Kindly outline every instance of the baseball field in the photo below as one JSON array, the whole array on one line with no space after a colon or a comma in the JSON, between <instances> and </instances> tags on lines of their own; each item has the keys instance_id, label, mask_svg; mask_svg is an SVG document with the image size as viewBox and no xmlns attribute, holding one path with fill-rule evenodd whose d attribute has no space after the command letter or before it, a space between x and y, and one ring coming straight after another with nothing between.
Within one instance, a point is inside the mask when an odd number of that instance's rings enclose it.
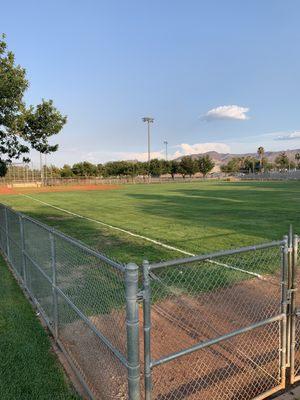
<instances>
[{"instance_id":1,"label":"baseball field","mask_svg":"<svg viewBox=\"0 0 300 400\"><path fill-rule=\"evenodd\" d=\"M300 184L296 182L228 182L209 181L192 183L145 184L97 187L60 187L16 189L0 195L0 201L72 236L122 262L134 261L140 263L145 259L155 261L220 250L261 243L267 241L281 239L288 231L291 223L295 232L300 232Z\"/></svg>"}]
</instances>

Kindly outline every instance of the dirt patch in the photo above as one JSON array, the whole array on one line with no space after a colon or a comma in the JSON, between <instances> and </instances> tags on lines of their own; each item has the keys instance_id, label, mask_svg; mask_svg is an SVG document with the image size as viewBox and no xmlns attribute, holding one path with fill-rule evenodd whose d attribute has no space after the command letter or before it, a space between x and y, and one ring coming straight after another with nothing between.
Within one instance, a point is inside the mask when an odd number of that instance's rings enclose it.
<instances>
[{"instance_id":1,"label":"dirt patch","mask_svg":"<svg viewBox=\"0 0 300 400\"><path fill-rule=\"evenodd\" d=\"M8 195L17 194L17 193L14 189L10 188L9 188L6 186L0 186L0 195Z\"/></svg>"},{"instance_id":2,"label":"dirt patch","mask_svg":"<svg viewBox=\"0 0 300 400\"><path fill-rule=\"evenodd\" d=\"M39 193L65 192L84 191L105 191L118 189L121 187L118 185L105 185L78 185L54 186L32 187L27 187L9 188L5 186L0 186L0 195L24 194Z\"/></svg>"},{"instance_id":3,"label":"dirt patch","mask_svg":"<svg viewBox=\"0 0 300 400\"><path fill-rule=\"evenodd\" d=\"M183 399L198 400L249 400L280 384L280 322L276 322L262 327L154 368L153 373L153 400L179 400ZM187 295L171 296L155 303L152 308L152 359L157 360L162 357L194 345L200 342L220 336L277 314L280 312L280 291L279 280L275 285L273 279L266 280L252 279L224 288L192 297ZM61 332L64 343L90 383L97 399L126 399L126 370L88 327L81 321L76 320L65 325ZM126 355L126 337L125 326L120 327L120 322L125 320L124 310L114 310L111 314L90 316L90 320L122 353ZM140 306L141 370L143 371L142 309Z\"/></svg>"}]
</instances>

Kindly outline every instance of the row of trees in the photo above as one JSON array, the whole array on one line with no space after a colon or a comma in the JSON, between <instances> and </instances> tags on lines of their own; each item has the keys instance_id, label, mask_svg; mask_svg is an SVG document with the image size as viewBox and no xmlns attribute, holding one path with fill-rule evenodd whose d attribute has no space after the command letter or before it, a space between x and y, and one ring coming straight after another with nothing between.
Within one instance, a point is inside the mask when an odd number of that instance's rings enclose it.
<instances>
[{"instance_id":1,"label":"row of trees","mask_svg":"<svg viewBox=\"0 0 300 400\"><path fill-rule=\"evenodd\" d=\"M294 160L291 160L285 152L281 152L275 159L273 163L269 162L268 158L265 156L265 152L263 147L259 147L257 152L259 157L248 156L244 157L235 157L229 160L227 164L221 166L221 171L225 173L238 173L236 172L247 173L252 172L252 173L268 171L276 169L282 170L300 168L300 153L295 154Z\"/></svg>"},{"instance_id":2,"label":"row of trees","mask_svg":"<svg viewBox=\"0 0 300 400\"><path fill-rule=\"evenodd\" d=\"M184 177L188 176L190 177L199 172L205 177L211 172L215 165L211 158L207 155L194 159L192 157L188 156L183 157L180 161L173 160L169 161L156 159L152 159L149 164L145 162L118 161L95 165L87 161L74 164L73 166L65 165L61 168L53 166L44 170L44 175L55 177L63 177L67 178L80 176L118 177L122 176L126 177L145 176L149 175L155 177L167 174L171 175L173 179L176 174L180 174Z\"/></svg>"}]
</instances>

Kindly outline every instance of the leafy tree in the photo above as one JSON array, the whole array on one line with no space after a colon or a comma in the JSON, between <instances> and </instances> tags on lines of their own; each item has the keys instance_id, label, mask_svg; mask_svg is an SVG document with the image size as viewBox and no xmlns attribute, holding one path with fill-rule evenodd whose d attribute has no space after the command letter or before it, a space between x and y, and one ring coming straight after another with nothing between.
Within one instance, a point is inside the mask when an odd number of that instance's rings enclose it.
<instances>
[{"instance_id":1,"label":"leafy tree","mask_svg":"<svg viewBox=\"0 0 300 400\"><path fill-rule=\"evenodd\" d=\"M140 175L146 176L148 173L148 163L144 162L138 162L137 165L137 174Z\"/></svg>"},{"instance_id":2,"label":"leafy tree","mask_svg":"<svg viewBox=\"0 0 300 400\"><path fill-rule=\"evenodd\" d=\"M249 157L245 157L244 162L244 168L245 172L250 172L250 170L253 174L254 172L259 170L259 160L258 160L254 157L247 156Z\"/></svg>"},{"instance_id":3,"label":"leafy tree","mask_svg":"<svg viewBox=\"0 0 300 400\"><path fill-rule=\"evenodd\" d=\"M236 157L235 157L230 160L229 160L227 164L221 166L221 171L227 173L235 173L239 171L240 169L240 165L241 161L240 158Z\"/></svg>"},{"instance_id":4,"label":"leafy tree","mask_svg":"<svg viewBox=\"0 0 300 400\"><path fill-rule=\"evenodd\" d=\"M62 115L54 106L52 100L44 100L35 107L31 106L27 107L24 100L24 95L29 86L25 69L15 63L15 57L13 53L7 50L7 46L4 34L0 38L0 176L6 173L6 165L14 159L21 159L25 162L29 162L28 154L31 148L43 153L50 153L57 150L58 145L50 145L48 142L49 137L58 134L66 122L66 117Z\"/></svg>"},{"instance_id":5,"label":"leafy tree","mask_svg":"<svg viewBox=\"0 0 300 400\"><path fill-rule=\"evenodd\" d=\"M183 178L184 177L187 175L191 176L190 177L196 173L197 171L197 163L189 156L184 156L181 160L179 164L179 170L178 172L182 174Z\"/></svg>"},{"instance_id":6,"label":"leafy tree","mask_svg":"<svg viewBox=\"0 0 300 400\"><path fill-rule=\"evenodd\" d=\"M205 155L203 156L198 158L197 162L198 166L198 170L202 173L204 178L205 178L208 173L214 168L215 164L212 160L209 155Z\"/></svg>"},{"instance_id":7,"label":"leafy tree","mask_svg":"<svg viewBox=\"0 0 300 400\"><path fill-rule=\"evenodd\" d=\"M105 166L102 164L98 164L97 167L97 176L105 176Z\"/></svg>"},{"instance_id":8,"label":"leafy tree","mask_svg":"<svg viewBox=\"0 0 300 400\"><path fill-rule=\"evenodd\" d=\"M299 169L300 165L300 154L298 151L295 155L295 159L297 163L297 166Z\"/></svg>"},{"instance_id":9,"label":"leafy tree","mask_svg":"<svg viewBox=\"0 0 300 400\"><path fill-rule=\"evenodd\" d=\"M89 162L85 161L83 162L77 163L73 165L72 170L73 174L79 176L86 176L84 177L92 176L96 176L97 174L97 166Z\"/></svg>"},{"instance_id":10,"label":"leafy tree","mask_svg":"<svg viewBox=\"0 0 300 400\"><path fill-rule=\"evenodd\" d=\"M260 170L262 173L263 165L263 158L265 151L263 147L261 146L260 146L257 151L258 157L259 155L260 165Z\"/></svg>"},{"instance_id":11,"label":"leafy tree","mask_svg":"<svg viewBox=\"0 0 300 400\"><path fill-rule=\"evenodd\" d=\"M162 163L157 159L151 159L150 164L150 175L152 176L159 177L162 173Z\"/></svg>"},{"instance_id":12,"label":"leafy tree","mask_svg":"<svg viewBox=\"0 0 300 400\"><path fill-rule=\"evenodd\" d=\"M164 174L170 174L171 165L170 161L162 159L161 161L160 159L161 167L161 173Z\"/></svg>"},{"instance_id":13,"label":"leafy tree","mask_svg":"<svg viewBox=\"0 0 300 400\"><path fill-rule=\"evenodd\" d=\"M170 174L171 174L173 181L175 176L178 172L179 174L180 166L179 168L179 163L177 161L173 160L171 161L169 161L170 167Z\"/></svg>"},{"instance_id":14,"label":"leafy tree","mask_svg":"<svg viewBox=\"0 0 300 400\"><path fill-rule=\"evenodd\" d=\"M282 152L276 157L275 162L275 163L277 167L282 169L289 168L289 166L290 162L288 157L286 153L284 152Z\"/></svg>"},{"instance_id":15,"label":"leafy tree","mask_svg":"<svg viewBox=\"0 0 300 400\"><path fill-rule=\"evenodd\" d=\"M70 166L66 164L61 168L60 172L60 176L66 178L72 177L74 176L71 166Z\"/></svg>"},{"instance_id":16,"label":"leafy tree","mask_svg":"<svg viewBox=\"0 0 300 400\"><path fill-rule=\"evenodd\" d=\"M295 169L296 167L296 163L294 161L290 160L289 161L289 168L291 169Z\"/></svg>"}]
</instances>

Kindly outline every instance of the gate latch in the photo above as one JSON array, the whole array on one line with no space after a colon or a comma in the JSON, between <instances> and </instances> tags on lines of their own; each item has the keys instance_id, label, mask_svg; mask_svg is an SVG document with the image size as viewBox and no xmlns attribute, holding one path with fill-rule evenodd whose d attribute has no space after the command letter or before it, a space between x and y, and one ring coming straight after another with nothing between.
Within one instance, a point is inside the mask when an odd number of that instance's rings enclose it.
<instances>
[{"instance_id":1,"label":"gate latch","mask_svg":"<svg viewBox=\"0 0 300 400\"><path fill-rule=\"evenodd\" d=\"M294 289L288 289L287 292L287 302L290 303L291 299L293 293L297 291L297 288L292 288Z\"/></svg>"}]
</instances>

